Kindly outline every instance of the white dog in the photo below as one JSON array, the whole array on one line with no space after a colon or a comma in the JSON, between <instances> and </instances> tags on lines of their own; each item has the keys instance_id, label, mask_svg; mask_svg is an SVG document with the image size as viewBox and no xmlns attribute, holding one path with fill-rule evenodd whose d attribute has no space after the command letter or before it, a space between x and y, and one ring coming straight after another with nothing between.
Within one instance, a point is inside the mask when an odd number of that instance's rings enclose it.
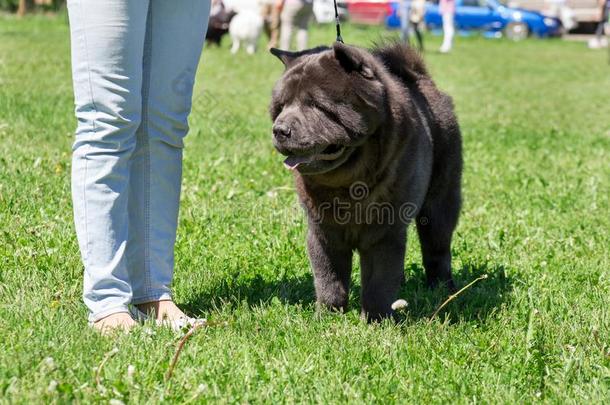
<instances>
[{"instance_id":1,"label":"white dog","mask_svg":"<svg viewBox=\"0 0 610 405\"><path fill-rule=\"evenodd\" d=\"M229 27L229 32L233 42L231 50L233 54L237 53L243 41L248 54L254 54L256 50L257 44L262 33L264 22L262 16L254 11L248 10L242 10L232 20Z\"/></svg>"}]
</instances>

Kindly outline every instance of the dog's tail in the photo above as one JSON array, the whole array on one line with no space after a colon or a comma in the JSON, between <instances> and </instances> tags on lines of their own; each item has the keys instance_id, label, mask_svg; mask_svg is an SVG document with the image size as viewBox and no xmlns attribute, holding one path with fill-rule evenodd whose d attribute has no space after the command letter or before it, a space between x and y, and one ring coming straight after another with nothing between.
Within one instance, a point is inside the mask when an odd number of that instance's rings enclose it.
<instances>
[{"instance_id":1,"label":"dog's tail","mask_svg":"<svg viewBox=\"0 0 610 405\"><path fill-rule=\"evenodd\" d=\"M373 55L380 60L392 74L402 79L407 85L416 83L420 79L430 77L424 62L418 51L407 45L403 44L398 41L395 41L388 44L376 44L372 50Z\"/></svg>"}]
</instances>

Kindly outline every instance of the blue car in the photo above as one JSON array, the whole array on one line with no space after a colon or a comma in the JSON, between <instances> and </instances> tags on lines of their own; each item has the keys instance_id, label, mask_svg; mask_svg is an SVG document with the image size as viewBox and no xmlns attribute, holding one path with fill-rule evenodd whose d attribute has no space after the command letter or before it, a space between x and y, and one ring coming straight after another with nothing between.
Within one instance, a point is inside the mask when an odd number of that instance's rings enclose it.
<instances>
[{"instance_id":1,"label":"blue car","mask_svg":"<svg viewBox=\"0 0 610 405\"><path fill-rule=\"evenodd\" d=\"M538 12L517 8L510 8L495 0L456 0L456 13L455 17L456 29L461 30L480 30L491 36L500 36L504 34L508 39L520 40L532 35L540 37L549 37L561 35L562 31L561 22L556 18L547 17ZM426 3L425 25L431 30L442 29L442 17L439 9L438 0L433 3ZM400 28L400 23L398 12L398 2L393 2L392 11L386 21L389 28Z\"/></svg>"}]
</instances>

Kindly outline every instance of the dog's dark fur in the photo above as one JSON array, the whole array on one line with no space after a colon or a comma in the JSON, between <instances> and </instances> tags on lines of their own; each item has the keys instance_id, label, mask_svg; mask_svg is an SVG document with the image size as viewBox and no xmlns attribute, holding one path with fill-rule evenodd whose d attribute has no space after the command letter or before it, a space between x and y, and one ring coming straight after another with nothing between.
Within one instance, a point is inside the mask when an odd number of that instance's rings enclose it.
<instances>
[{"instance_id":1,"label":"dog's dark fur","mask_svg":"<svg viewBox=\"0 0 610 405\"><path fill-rule=\"evenodd\" d=\"M221 45L222 37L226 35L229 30L229 26L231 21L236 14L234 11L230 10L228 11L224 10L216 15L210 17L208 28L206 35L206 41L210 44Z\"/></svg>"},{"instance_id":2,"label":"dog's dark fur","mask_svg":"<svg viewBox=\"0 0 610 405\"><path fill-rule=\"evenodd\" d=\"M271 50L287 67L274 90L270 110L273 121L274 147L287 157L286 165L293 169L298 195L308 215L308 251L313 270L318 304L343 311L347 307L353 251L357 250L360 256L362 293L361 297L362 315L371 321L392 315L391 304L396 300L404 274L407 226L410 218L416 219L428 284L432 286L444 284L453 289L450 243L459 217L461 201L462 148L460 131L450 97L437 89L418 53L397 43L369 51L337 43L331 48L322 47L298 53ZM393 216L382 210L366 210L374 206L392 208ZM405 206L410 208L408 215L400 215Z\"/></svg>"}]
</instances>

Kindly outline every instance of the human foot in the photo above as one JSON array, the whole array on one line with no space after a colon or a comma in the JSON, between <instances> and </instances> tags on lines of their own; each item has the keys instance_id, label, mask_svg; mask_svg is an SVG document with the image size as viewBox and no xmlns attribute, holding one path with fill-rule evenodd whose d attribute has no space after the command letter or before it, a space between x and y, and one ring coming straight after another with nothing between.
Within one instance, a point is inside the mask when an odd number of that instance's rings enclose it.
<instances>
[{"instance_id":1,"label":"human foot","mask_svg":"<svg viewBox=\"0 0 610 405\"><path fill-rule=\"evenodd\" d=\"M186 314L176 306L174 302L170 300L164 300L160 301L157 301L139 304L135 306L147 316L155 319L159 321L168 320L170 321L179 319L188 318Z\"/></svg>"},{"instance_id":2,"label":"human foot","mask_svg":"<svg viewBox=\"0 0 610 405\"><path fill-rule=\"evenodd\" d=\"M138 324L135 322L129 313L122 312L112 314L97 321L92 324L93 328L99 331L103 334L109 334L115 331L122 331L126 332L130 330Z\"/></svg>"},{"instance_id":3,"label":"human foot","mask_svg":"<svg viewBox=\"0 0 610 405\"><path fill-rule=\"evenodd\" d=\"M205 323L206 319L197 319L188 317L184 312L177 307L173 301L169 300L144 303L135 306L148 317L154 318L157 324L157 325L170 327L172 329L178 331L188 328L200 323Z\"/></svg>"}]
</instances>

